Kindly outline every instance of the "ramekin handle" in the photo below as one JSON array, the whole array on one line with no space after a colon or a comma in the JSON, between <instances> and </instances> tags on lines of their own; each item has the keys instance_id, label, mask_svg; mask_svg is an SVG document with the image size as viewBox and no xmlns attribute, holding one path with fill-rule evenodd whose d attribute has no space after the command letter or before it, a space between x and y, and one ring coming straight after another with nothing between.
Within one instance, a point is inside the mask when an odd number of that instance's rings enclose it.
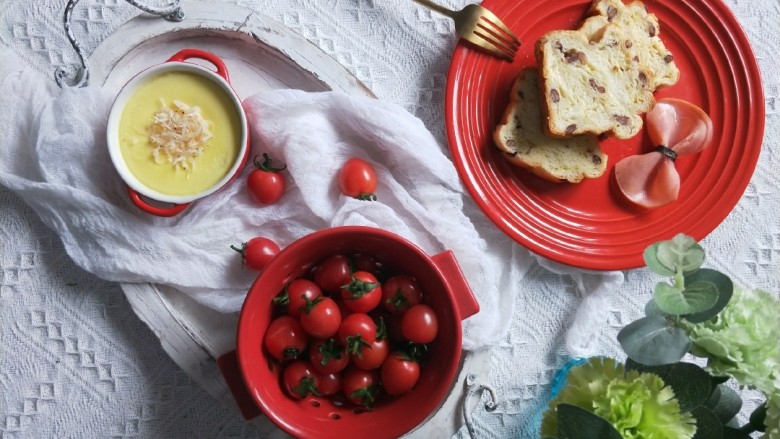
<instances>
[{"instance_id":1,"label":"ramekin handle","mask_svg":"<svg viewBox=\"0 0 780 439\"><path fill-rule=\"evenodd\" d=\"M171 56L167 61L185 62L187 59L196 58L208 61L216 67L216 73L229 83L230 81L228 71L224 62L216 55L210 52L198 49L193 49L184 49Z\"/></svg>"},{"instance_id":2,"label":"ramekin handle","mask_svg":"<svg viewBox=\"0 0 780 439\"><path fill-rule=\"evenodd\" d=\"M144 200L138 192L129 187L128 186L128 191L131 201L140 209L147 213L162 217L171 217L177 215L185 210L191 203L175 204L170 207L160 207L149 204Z\"/></svg>"}]
</instances>

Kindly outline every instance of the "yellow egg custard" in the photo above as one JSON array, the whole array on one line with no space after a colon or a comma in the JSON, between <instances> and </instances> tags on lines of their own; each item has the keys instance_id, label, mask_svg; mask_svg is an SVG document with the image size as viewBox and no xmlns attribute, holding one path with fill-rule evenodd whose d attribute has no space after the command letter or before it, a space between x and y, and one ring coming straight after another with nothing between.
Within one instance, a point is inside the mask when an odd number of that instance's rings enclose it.
<instances>
[{"instance_id":1,"label":"yellow egg custard","mask_svg":"<svg viewBox=\"0 0 780 439\"><path fill-rule=\"evenodd\" d=\"M123 160L129 170L139 182L151 189L163 194L177 196L195 195L212 188L228 174L236 161L242 146L242 132L241 117L235 102L224 88L214 81L195 72L174 70L157 74L139 86L124 106L119 123L119 146Z\"/></svg>"}]
</instances>

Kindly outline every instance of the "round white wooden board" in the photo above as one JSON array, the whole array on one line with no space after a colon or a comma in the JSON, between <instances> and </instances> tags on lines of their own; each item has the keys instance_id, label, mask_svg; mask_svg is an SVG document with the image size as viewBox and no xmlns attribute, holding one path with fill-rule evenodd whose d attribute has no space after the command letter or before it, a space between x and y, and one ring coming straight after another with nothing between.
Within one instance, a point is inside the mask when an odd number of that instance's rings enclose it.
<instances>
[{"instance_id":1,"label":"round white wooden board","mask_svg":"<svg viewBox=\"0 0 780 439\"><path fill-rule=\"evenodd\" d=\"M281 24L253 10L229 3L205 2L196 4L183 3L186 19L177 23L143 14L129 21L104 40L90 57L90 81L118 91L133 76L145 68L161 63L182 48L197 48L213 52L225 61L234 88L240 97L245 98L261 90L274 89L298 89L306 91L338 91L353 95L373 96L372 92L342 66L319 48ZM216 364L216 358L234 349L238 316L219 313L201 305L174 289L152 284L123 284L122 288L135 312L156 334L166 352L190 377L215 398L229 404L235 403ZM466 376L474 373L479 381L486 382L490 367L490 351L468 352L461 360L461 368L452 390L438 411L407 436L412 437L449 438L463 426L463 404L468 402L470 408L476 406L476 401L464 401L467 393ZM262 416L252 421L263 437L286 437L283 433Z\"/></svg>"}]
</instances>

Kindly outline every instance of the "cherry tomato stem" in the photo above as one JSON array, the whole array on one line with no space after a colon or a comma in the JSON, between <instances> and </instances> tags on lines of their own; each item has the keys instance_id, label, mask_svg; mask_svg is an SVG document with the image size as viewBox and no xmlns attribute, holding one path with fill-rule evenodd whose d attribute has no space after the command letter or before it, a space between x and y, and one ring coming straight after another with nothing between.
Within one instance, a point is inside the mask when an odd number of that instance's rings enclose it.
<instances>
[{"instance_id":1,"label":"cherry tomato stem","mask_svg":"<svg viewBox=\"0 0 780 439\"><path fill-rule=\"evenodd\" d=\"M287 168L286 163L281 167L273 167L273 161L267 153L262 153L263 161L261 162L258 161L258 156L256 155L253 160L253 162L257 169L261 170L261 171L277 173Z\"/></svg>"}]
</instances>

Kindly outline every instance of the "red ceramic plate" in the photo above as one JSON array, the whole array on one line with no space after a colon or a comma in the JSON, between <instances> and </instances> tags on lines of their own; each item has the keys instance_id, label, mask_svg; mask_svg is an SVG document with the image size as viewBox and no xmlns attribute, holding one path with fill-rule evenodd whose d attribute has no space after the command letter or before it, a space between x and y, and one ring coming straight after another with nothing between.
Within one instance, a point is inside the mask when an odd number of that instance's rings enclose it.
<instances>
[{"instance_id":1,"label":"red ceramic plate","mask_svg":"<svg viewBox=\"0 0 780 439\"><path fill-rule=\"evenodd\" d=\"M609 156L609 167L602 177L577 184L558 184L545 181L509 164L494 145L491 133L504 112L512 83L523 67L536 66L532 47L543 33L557 29L574 29L583 18L590 4L589 0L485 0L483 4L503 20L524 43L514 62L509 63L484 54L461 41L455 49L448 77L446 99L446 121L449 144L457 170L472 196L490 219L509 236L538 254L572 266L601 270L636 268L643 265L642 254L647 246L681 232L700 240L718 226L740 199L753 173L762 143L765 117L763 92L758 67L746 36L729 9L719 0L647 0L645 4L659 19L661 26L660 36L674 56L681 73L679 83L656 91L656 98L675 97L696 103L710 115L715 127L713 144L702 153L681 158L675 162L682 181L679 199L671 205L653 210L634 208L616 193L612 166L626 156L649 151L652 147L644 132L629 140L606 139L601 146Z\"/></svg>"}]
</instances>

